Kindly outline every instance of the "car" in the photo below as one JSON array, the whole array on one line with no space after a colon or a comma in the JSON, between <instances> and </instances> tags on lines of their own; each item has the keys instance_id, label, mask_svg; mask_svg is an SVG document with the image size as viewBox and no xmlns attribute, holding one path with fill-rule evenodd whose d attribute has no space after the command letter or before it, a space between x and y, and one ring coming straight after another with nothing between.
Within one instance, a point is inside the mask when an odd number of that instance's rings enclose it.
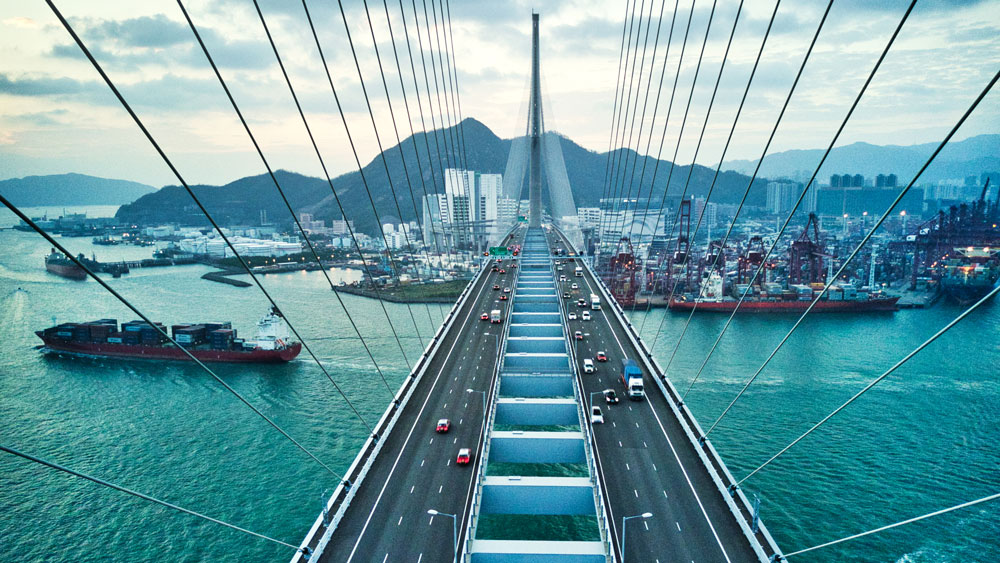
<instances>
[{"instance_id":1,"label":"car","mask_svg":"<svg viewBox=\"0 0 1000 563\"><path fill-rule=\"evenodd\" d=\"M591 316L589 311L583 311L581 317L583 321L589 321L591 320Z\"/></svg>"},{"instance_id":2,"label":"car","mask_svg":"<svg viewBox=\"0 0 1000 563\"><path fill-rule=\"evenodd\" d=\"M579 285L576 283L572 283L571 288L573 290L577 290L579 289Z\"/></svg>"},{"instance_id":3,"label":"car","mask_svg":"<svg viewBox=\"0 0 1000 563\"><path fill-rule=\"evenodd\" d=\"M517 268L517 263L515 262L508 266L512 269Z\"/></svg>"},{"instance_id":4,"label":"car","mask_svg":"<svg viewBox=\"0 0 1000 563\"><path fill-rule=\"evenodd\" d=\"M602 351L598 351L596 355L596 360L599 362L607 362L608 360L606 354Z\"/></svg>"},{"instance_id":5,"label":"car","mask_svg":"<svg viewBox=\"0 0 1000 563\"><path fill-rule=\"evenodd\" d=\"M591 407L591 424L604 424L604 419L603 414L599 406L595 405Z\"/></svg>"},{"instance_id":6,"label":"car","mask_svg":"<svg viewBox=\"0 0 1000 563\"><path fill-rule=\"evenodd\" d=\"M595 370L593 360L588 358L583 360L583 369L584 373L593 373Z\"/></svg>"},{"instance_id":7,"label":"car","mask_svg":"<svg viewBox=\"0 0 1000 563\"><path fill-rule=\"evenodd\" d=\"M557 269L557 271L561 272L564 271L564 268L561 266L560 265Z\"/></svg>"},{"instance_id":8,"label":"car","mask_svg":"<svg viewBox=\"0 0 1000 563\"><path fill-rule=\"evenodd\" d=\"M499 269L499 273L501 274L505 274L506 272L506 270L504 269Z\"/></svg>"},{"instance_id":9,"label":"car","mask_svg":"<svg viewBox=\"0 0 1000 563\"><path fill-rule=\"evenodd\" d=\"M499 270L499 268L498 267L494 265L492 268L492 272L498 272Z\"/></svg>"},{"instance_id":10,"label":"car","mask_svg":"<svg viewBox=\"0 0 1000 563\"><path fill-rule=\"evenodd\" d=\"M604 393L605 400L607 404L617 404L619 401L618 397L613 389L606 389Z\"/></svg>"},{"instance_id":11,"label":"car","mask_svg":"<svg viewBox=\"0 0 1000 563\"><path fill-rule=\"evenodd\" d=\"M437 433L447 433L450 429L450 419L441 419L437 421L436 430Z\"/></svg>"},{"instance_id":12,"label":"car","mask_svg":"<svg viewBox=\"0 0 1000 563\"><path fill-rule=\"evenodd\" d=\"M563 295L562 295L564 299L569 299L571 296L569 292L563 292Z\"/></svg>"},{"instance_id":13,"label":"car","mask_svg":"<svg viewBox=\"0 0 1000 563\"><path fill-rule=\"evenodd\" d=\"M500 290L500 286L498 284L494 284L492 288L494 290Z\"/></svg>"},{"instance_id":14,"label":"car","mask_svg":"<svg viewBox=\"0 0 1000 563\"><path fill-rule=\"evenodd\" d=\"M566 276L564 275L560 275L559 281L562 282L566 282L567 280Z\"/></svg>"},{"instance_id":15,"label":"car","mask_svg":"<svg viewBox=\"0 0 1000 563\"><path fill-rule=\"evenodd\" d=\"M484 312L480 315L480 319L484 321L489 320L489 316L488 313Z\"/></svg>"},{"instance_id":16,"label":"car","mask_svg":"<svg viewBox=\"0 0 1000 563\"><path fill-rule=\"evenodd\" d=\"M577 340L583 340L583 333L580 331L575 331L574 334L574 338Z\"/></svg>"},{"instance_id":17,"label":"car","mask_svg":"<svg viewBox=\"0 0 1000 563\"><path fill-rule=\"evenodd\" d=\"M504 301L508 300L508 295L506 294L501 294L499 298L500 301Z\"/></svg>"},{"instance_id":18,"label":"car","mask_svg":"<svg viewBox=\"0 0 1000 563\"><path fill-rule=\"evenodd\" d=\"M510 287L505 287L503 290L504 293L510 293L511 290Z\"/></svg>"},{"instance_id":19,"label":"car","mask_svg":"<svg viewBox=\"0 0 1000 563\"><path fill-rule=\"evenodd\" d=\"M456 460L456 465L467 465L470 463L471 455L471 450L468 448L461 448L458 452ZM602 420L603 423L603 417Z\"/></svg>"},{"instance_id":20,"label":"car","mask_svg":"<svg viewBox=\"0 0 1000 563\"><path fill-rule=\"evenodd\" d=\"M587 305L587 303L585 299L580 298L579 300L578 298L577 305L579 307L586 307Z\"/></svg>"},{"instance_id":21,"label":"car","mask_svg":"<svg viewBox=\"0 0 1000 563\"><path fill-rule=\"evenodd\" d=\"M572 311L568 313L568 320L577 320L577 313Z\"/></svg>"}]
</instances>

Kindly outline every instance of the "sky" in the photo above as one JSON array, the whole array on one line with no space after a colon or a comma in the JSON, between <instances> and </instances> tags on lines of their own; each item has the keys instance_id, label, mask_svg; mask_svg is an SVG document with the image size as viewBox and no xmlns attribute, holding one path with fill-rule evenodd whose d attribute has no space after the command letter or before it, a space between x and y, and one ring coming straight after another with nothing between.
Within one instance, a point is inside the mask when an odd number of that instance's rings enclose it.
<instances>
[{"instance_id":1,"label":"sky","mask_svg":"<svg viewBox=\"0 0 1000 563\"><path fill-rule=\"evenodd\" d=\"M343 16L337 2L306 0L347 124L346 131L300 1L259 0L264 18L331 176L357 170L347 130L363 165L396 142L392 114L400 137L455 121L458 108L507 139L523 132L530 68L531 10L540 12L542 82L546 126L599 153L621 144L683 164L693 160L702 128L705 134L695 161L714 167L719 160L775 4L772 0L745 0L737 20L738 2L701 0L548 0L544 2L459 0L443 5L452 25L435 26L443 4L421 0L367 1L345 0ZM71 172L136 181L160 187L178 181L44 2L2 2L0 14L0 179ZM176 1L53 0L188 183L223 184L265 170ZM913 144L940 141L1000 67L1000 2L920 0L913 11L837 143ZM272 167L320 177L323 173L252 0L188 0L183 3ZM837 0L831 9L768 152L826 147L910 2ZM826 6L825 0L784 0L780 5L725 160L759 158ZM954 139L1000 132L1000 92L991 92ZM735 31L710 113L709 104L735 21ZM457 72L445 91L440 61Z\"/></svg>"}]
</instances>

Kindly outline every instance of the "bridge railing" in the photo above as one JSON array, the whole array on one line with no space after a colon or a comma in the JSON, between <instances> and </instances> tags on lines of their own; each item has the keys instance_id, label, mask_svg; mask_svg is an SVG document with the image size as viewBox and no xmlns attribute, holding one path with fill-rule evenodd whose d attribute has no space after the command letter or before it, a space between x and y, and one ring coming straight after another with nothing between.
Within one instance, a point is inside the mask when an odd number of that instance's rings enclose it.
<instances>
[{"instance_id":1,"label":"bridge railing","mask_svg":"<svg viewBox=\"0 0 1000 563\"><path fill-rule=\"evenodd\" d=\"M391 432L443 341L445 336L455 323L457 316L488 269L488 262L483 262L479 272L467 285L430 341L374 428L374 433L368 437L341 481L323 507L323 511L314 523L290 563L305 563L301 549L307 547L313 552L311 560L318 558L325 548L353 499L359 486L363 482L384 444L384 439ZM326 519L332 513L332 519Z\"/></svg>"},{"instance_id":2,"label":"bridge railing","mask_svg":"<svg viewBox=\"0 0 1000 563\"><path fill-rule=\"evenodd\" d=\"M736 481L709 440L702 439L704 432L659 364L601 278L596 275L589 261L577 260L583 264L602 294L602 298L621 325L625 328L625 332L634 347L641 352L640 360L654 377L658 388L666 400L717 488L761 562L768 562L774 554L781 555L781 550L761 520L757 522L758 532L753 531L753 512L752 504L740 488L735 487ZM730 491L735 488L735 493Z\"/></svg>"}]
</instances>

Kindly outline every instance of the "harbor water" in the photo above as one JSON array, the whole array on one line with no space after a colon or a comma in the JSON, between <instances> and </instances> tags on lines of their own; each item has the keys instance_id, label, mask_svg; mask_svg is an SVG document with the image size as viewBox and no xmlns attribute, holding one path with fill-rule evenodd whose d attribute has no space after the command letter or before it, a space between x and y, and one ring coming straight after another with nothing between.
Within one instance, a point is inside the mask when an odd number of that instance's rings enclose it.
<instances>
[{"instance_id":1,"label":"harbor water","mask_svg":"<svg viewBox=\"0 0 1000 563\"><path fill-rule=\"evenodd\" d=\"M288 365L214 365L213 370L335 471L331 474L302 453L198 367L186 363L70 359L41 356L34 331L57 322L136 317L93 281L73 281L47 274L42 262L50 247L35 234L0 229L0 443L293 544L300 542L365 438L365 429L306 351ZM848 408L743 485L749 497L760 496L762 518L785 551L793 551L1000 491L1000 301L993 301L969 317ZM0 561L96 562L101 561L287 561L291 549L253 538L5 454L0 454ZM815 315L803 323L710 436L735 477L743 477L960 313L960 308L943 302L929 309L867 315ZM263 282L346 395L370 424L380 416L390 397L320 271L265 275ZM1000 561L1000 503L982 505L790 559L828 563L846 561L925 563ZM169 325L189 321L230 321L244 335L269 306L257 288L238 288L201 279L208 266L138 269L110 283L151 318ZM707 430L794 323L796 316L737 316L687 397L687 403ZM438 305L384 304L402 339L402 353L376 301L350 295L341 295L394 391L448 308ZM688 316L659 310L631 315L646 339L682 394L687 389L727 318L723 315L696 315L678 347L676 342ZM151 247L95 247L88 239L64 239L70 249L104 260L148 258ZM334 282L358 279L356 271L332 271ZM0 228L17 222L4 211Z\"/></svg>"}]
</instances>

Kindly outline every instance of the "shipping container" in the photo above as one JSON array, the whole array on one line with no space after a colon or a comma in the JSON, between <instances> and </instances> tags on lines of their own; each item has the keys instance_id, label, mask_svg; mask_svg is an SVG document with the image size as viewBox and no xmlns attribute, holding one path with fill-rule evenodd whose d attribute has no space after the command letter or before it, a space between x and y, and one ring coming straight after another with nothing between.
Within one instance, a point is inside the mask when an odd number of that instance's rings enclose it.
<instances>
[{"instance_id":1,"label":"shipping container","mask_svg":"<svg viewBox=\"0 0 1000 563\"><path fill-rule=\"evenodd\" d=\"M108 337L107 340L108 343L112 343L121 344L122 342L122 338L120 337Z\"/></svg>"}]
</instances>

